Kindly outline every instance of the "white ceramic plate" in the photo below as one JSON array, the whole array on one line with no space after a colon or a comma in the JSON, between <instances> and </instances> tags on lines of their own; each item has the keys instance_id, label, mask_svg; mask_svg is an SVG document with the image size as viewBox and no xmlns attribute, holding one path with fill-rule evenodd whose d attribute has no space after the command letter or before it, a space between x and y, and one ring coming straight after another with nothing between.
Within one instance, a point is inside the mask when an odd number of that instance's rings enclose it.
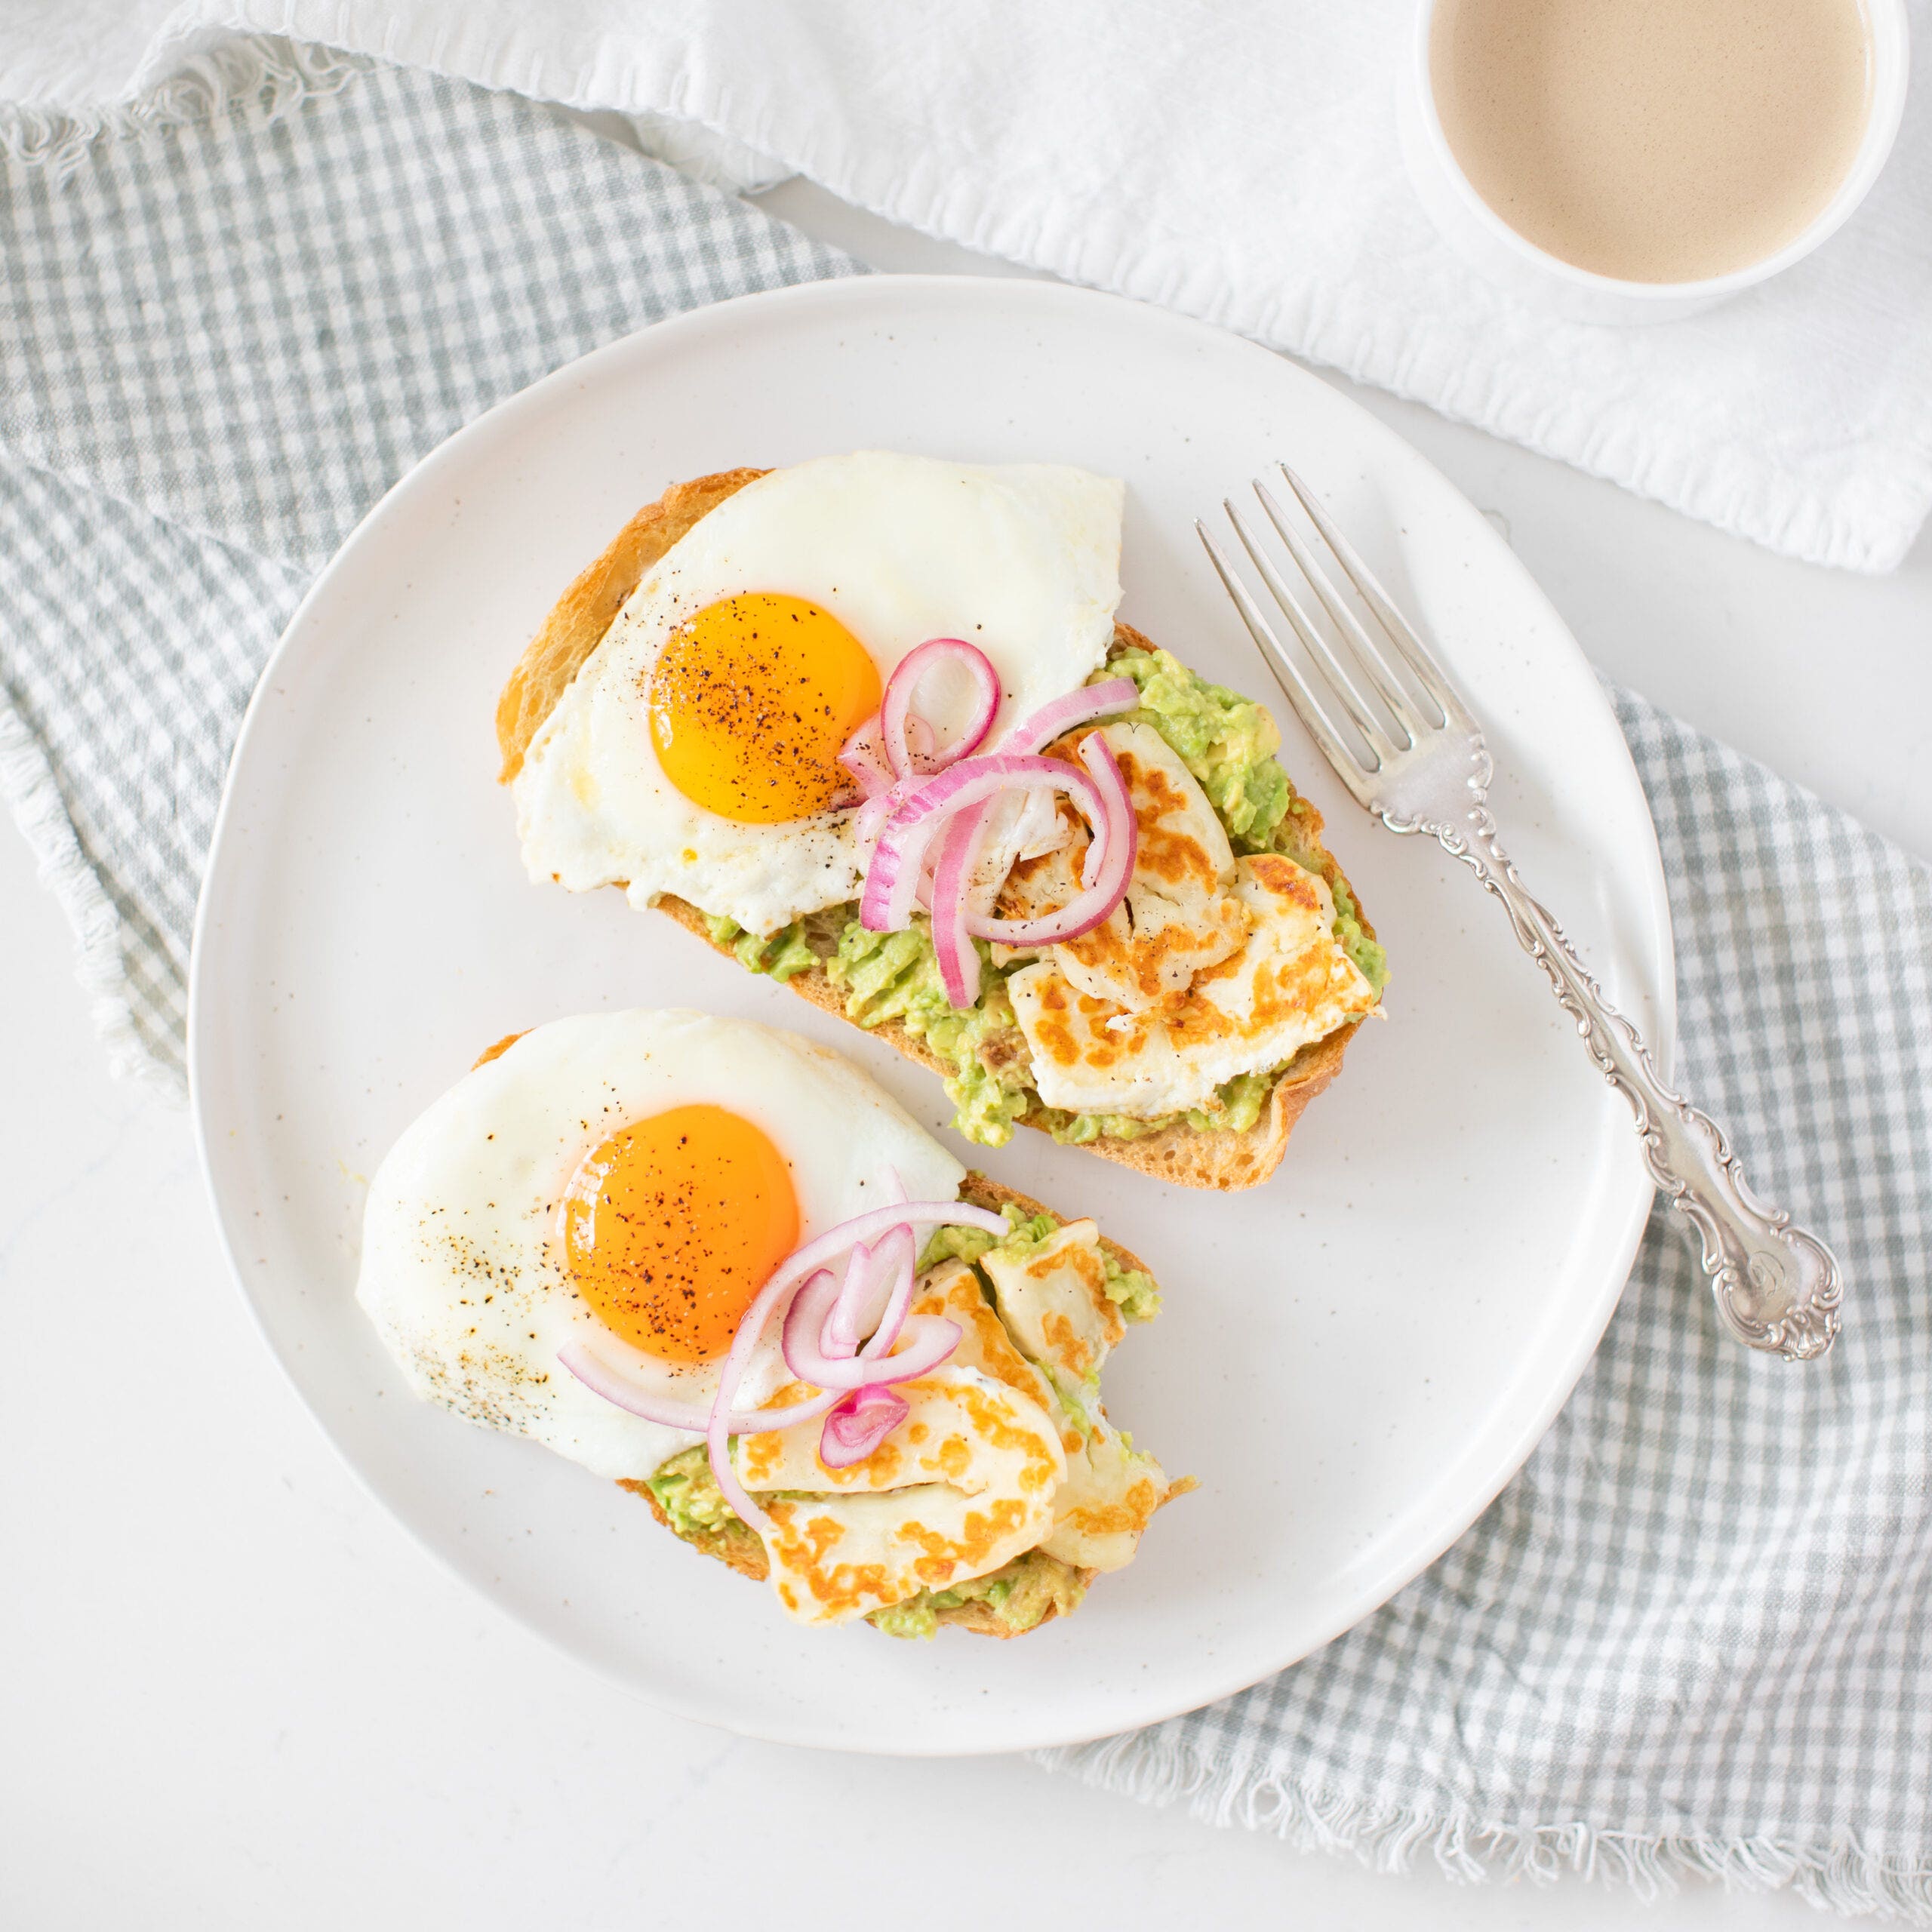
<instances>
[{"instance_id":1,"label":"white ceramic plate","mask_svg":"<svg viewBox=\"0 0 1932 1932\"><path fill-rule=\"evenodd\" d=\"M496 1601L605 1674L682 1715L790 1743L917 1754L1004 1750L1113 1733L1215 1699L1300 1657L1379 1605L1466 1527L1525 1457L1570 1390L1613 1309L1651 1197L1629 1128L1496 908L1432 845L1389 837L1348 804L1282 705L1286 754L1386 942L1394 971L1386 1023L1365 1027L1269 1186L1234 1197L1172 1190L1028 1132L977 1161L1051 1204L1093 1214L1155 1268L1168 1307L1109 1366L1112 1412L1201 1489L1159 1517L1131 1570L1098 1583L1078 1617L1004 1645L948 1632L929 1645L789 1625L772 1599L659 1531L637 1500L525 1441L492 1435L411 1399L352 1300L365 1181L400 1129L504 1032L599 1007L689 1003L796 1028L851 1054L935 1131L949 1113L937 1083L883 1048L607 893L574 897L527 882L494 767L492 706L502 679L560 589L639 505L681 477L879 445L983 460L1063 460L1127 479L1124 616L1208 674L1260 696L1270 679L1210 576L1189 524L1280 455L1321 491L1397 599L1420 615L1491 728L1499 813L1527 874L1572 927L1615 998L1668 1054L1672 1031L1669 919L1652 826L1627 753L1595 679L1556 616L1484 518L1400 439L1320 380L1235 337L1112 297L1024 281L884 277L828 283L735 301L659 325L564 368L452 438L375 509L307 596L260 685L242 732L202 897L191 1000L192 1088L208 1181L238 1276L273 1349L350 1464L419 1540Z\"/></svg>"}]
</instances>

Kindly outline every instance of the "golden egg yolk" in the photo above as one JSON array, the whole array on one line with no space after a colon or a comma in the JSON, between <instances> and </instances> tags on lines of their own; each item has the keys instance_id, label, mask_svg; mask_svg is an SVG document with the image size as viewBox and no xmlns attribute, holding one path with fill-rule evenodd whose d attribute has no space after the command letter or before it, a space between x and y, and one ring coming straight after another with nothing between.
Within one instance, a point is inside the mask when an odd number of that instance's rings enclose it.
<instances>
[{"instance_id":1,"label":"golden egg yolk","mask_svg":"<svg viewBox=\"0 0 1932 1932\"><path fill-rule=\"evenodd\" d=\"M677 1364L707 1362L724 1355L748 1307L780 1262L797 1246L800 1217L789 1168L769 1138L749 1120L715 1105L681 1106L629 1124L586 1154L566 1189L562 1217L566 1272L588 1306L614 1332L646 1352Z\"/></svg>"},{"instance_id":2,"label":"golden egg yolk","mask_svg":"<svg viewBox=\"0 0 1932 1932\"><path fill-rule=\"evenodd\" d=\"M662 770L679 792L706 811L737 822L763 824L793 820L826 810L850 782L836 757L852 732L879 707L881 686L870 655L837 619L815 604L789 595L755 592L731 596L704 608L667 638L649 678L648 706L651 737Z\"/></svg>"}]
</instances>

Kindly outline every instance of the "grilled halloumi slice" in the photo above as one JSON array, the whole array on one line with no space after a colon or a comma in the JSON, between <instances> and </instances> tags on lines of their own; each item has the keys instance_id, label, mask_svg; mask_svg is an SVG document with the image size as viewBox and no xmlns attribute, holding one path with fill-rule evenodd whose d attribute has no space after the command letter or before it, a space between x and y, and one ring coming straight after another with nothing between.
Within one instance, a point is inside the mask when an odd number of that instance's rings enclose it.
<instances>
[{"instance_id":1,"label":"grilled halloumi slice","mask_svg":"<svg viewBox=\"0 0 1932 1932\"><path fill-rule=\"evenodd\" d=\"M1041 1548L1078 1568L1105 1571L1121 1568L1134 1560L1141 1536L1155 1512L1173 1493L1163 1469L1154 1457L1134 1451L1124 1436L1103 1421L1096 1425L1078 1452L1068 1455L1066 1479L1056 1497L1054 1527Z\"/></svg>"},{"instance_id":2,"label":"grilled halloumi slice","mask_svg":"<svg viewBox=\"0 0 1932 1932\"><path fill-rule=\"evenodd\" d=\"M975 1369L947 1364L897 1387L909 1415L871 1456L845 1469L828 1468L820 1459L818 1423L737 1438L733 1460L740 1480L753 1492L810 1492L775 1495L764 1506L772 1526L763 1536L772 1583L785 1610L801 1623L834 1623L993 1570L1041 1543L1054 1523L1054 1497L1066 1478L1066 1460L1057 1426L1038 1402Z\"/></svg>"},{"instance_id":3,"label":"grilled halloumi slice","mask_svg":"<svg viewBox=\"0 0 1932 1932\"><path fill-rule=\"evenodd\" d=\"M1078 1383L1097 1379L1105 1357L1124 1336L1125 1324L1119 1309L1105 1292L1105 1266L1097 1245L1097 1226L1091 1219L1066 1223L1026 1259L989 1254L982 1263L998 1297L1000 1313L1023 1354Z\"/></svg>"},{"instance_id":4,"label":"grilled halloumi slice","mask_svg":"<svg viewBox=\"0 0 1932 1932\"><path fill-rule=\"evenodd\" d=\"M994 1260L989 1269L1006 1321L988 1300L972 1269L957 1260L942 1264L924 1282L913 1310L958 1320L965 1332L952 1359L1036 1397L1048 1414L1060 1416L1067 1476L1054 1497L1054 1528L1041 1546L1047 1553L1084 1570L1111 1571L1131 1562L1149 1521L1170 1494L1170 1484L1158 1460L1137 1451L1106 1423L1096 1398L1081 1406L1078 1426L1070 1409L1008 1334L1008 1321L1069 1374L1084 1377L1078 1362L1098 1363L1120 1336L1121 1318L1104 1291L1094 1223L1086 1220L1066 1229L1027 1266L1016 1269Z\"/></svg>"},{"instance_id":5,"label":"grilled halloumi slice","mask_svg":"<svg viewBox=\"0 0 1932 1932\"><path fill-rule=\"evenodd\" d=\"M1251 921L1247 910L1231 893L1236 866L1226 832L1195 780L1161 734L1150 726L1124 722L1100 727L1100 735L1115 753L1134 800L1139 829L1135 869L1124 899L1106 921L1078 939L1052 947L1047 955L1072 986L1128 1011L1143 1011L1186 990L1198 972L1232 955L1245 938ZM1014 867L999 903L1004 917L1034 918L1069 902L1079 891L1078 876L1091 837L1067 807L1069 835L1058 848Z\"/></svg>"},{"instance_id":6,"label":"grilled halloumi slice","mask_svg":"<svg viewBox=\"0 0 1932 1932\"><path fill-rule=\"evenodd\" d=\"M931 1315L957 1321L962 1329L961 1340L949 1360L951 1365L972 1368L1034 1401L1051 1417L1057 1413L1054 1391L1040 1369L1018 1349L999 1315L986 1295L972 1267L952 1259L941 1263L921 1279L909 1312L913 1315ZM1071 1453L1080 1440L1062 1432L1063 1446Z\"/></svg>"},{"instance_id":7,"label":"grilled halloumi slice","mask_svg":"<svg viewBox=\"0 0 1932 1932\"><path fill-rule=\"evenodd\" d=\"M1216 1089L1241 1075L1284 1065L1303 1047L1377 1008L1377 993L1334 936L1334 898L1326 882L1283 856L1269 854L1238 860L1233 892L1253 915L1253 928L1238 952L1196 974L1185 997L1137 1014L1076 988L1051 958L1016 971L1006 982L1018 1023L1032 1052L1034 1084L1047 1104L1075 1113L1116 1112L1152 1118L1192 1109L1214 1110Z\"/></svg>"}]
</instances>

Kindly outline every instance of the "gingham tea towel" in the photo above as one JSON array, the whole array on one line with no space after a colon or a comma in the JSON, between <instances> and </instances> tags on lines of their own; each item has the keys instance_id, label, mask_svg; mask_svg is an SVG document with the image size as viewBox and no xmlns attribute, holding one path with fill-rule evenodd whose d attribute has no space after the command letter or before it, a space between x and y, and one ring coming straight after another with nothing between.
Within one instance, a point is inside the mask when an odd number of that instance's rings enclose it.
<instances>
[{"instance_id":1,"label":"gingham tea towel","mask_svg":"<svg viewBox=\"0 0 1932 1932\"><path fill-rule=\"evenodd\" d=\"M1658 823L1677 924L1684 1078L1735 1127L1767 1191L1814 1219L1838 1247L1852 1285L1844 1336L1828 1361L1797 1371L1719 1340L1687 1247L1668 1225L1654 1227L1602 1349L1544 1445L1464 1541L1383 1611L1297 1669L1204 1712L1048 1761L1123 1789L1396 1864L1429 1854L1463 1875L1572 1868L1653 1886L1689 1869L1932 1923L1932 1303L1926 1254L1932 1158L1932 878L1884 841L1628 695L1617 702ZM179 1078L183 963L195 892L229 748L252 679L303 584L388 482L463 420L580 350L676 308L852 266L752 211L510 97L283 49L265 55L238 100L196 124L89 145L69 180L15 165L0 175L0 780L82 936L84 969L114 1052L165 1081Z\"/></svg>"},{"instance_id":2,"label":"gingham tea towel","mask_svg":"<svg viewBox=\"0 0 1932 1932\"><path fill-rule=\"evenodd\" d=\"M429 76L271 45L222 69L230 86L220 112L91 146L76 173L14 164L0 173L0 781L82 937L82 974L116 1065L181 1091L186 959L195 894L230 747L255 676L309 579L395 478L469 419L587 349L669 314L750 291L858 270L796 232L522 100Z\"/></svg>"},{"instance_id":3,"label":"gingham tea towel","mask_svg":"<svg viewBox=\"0 0 1932 1932\"><path fill-rule=\"evenodd\" d=\"M1501 1497L1458 1545L1380 1611L1297 1667L1202 1711L1109 1743L1046 1755L1091 1782L1397 1866L1432 1855L1454 1875L1580 1872L1626 1880L1644 1893L1693 1872L1752 1888L1790 1884L1817 1904L1932 1924L1932 873L1847 817L1624 692L1615 700L1657 823L1676 931L1681 1082L1724 1121L1768 1198L1795 1205L1835 1245L1849 1284L1844 1332L1825 1361L1795 1368L1724 1340L1676 1217L1657 1208L1606 1339L1550 1432Z\"/></svg>"}]
</instances>

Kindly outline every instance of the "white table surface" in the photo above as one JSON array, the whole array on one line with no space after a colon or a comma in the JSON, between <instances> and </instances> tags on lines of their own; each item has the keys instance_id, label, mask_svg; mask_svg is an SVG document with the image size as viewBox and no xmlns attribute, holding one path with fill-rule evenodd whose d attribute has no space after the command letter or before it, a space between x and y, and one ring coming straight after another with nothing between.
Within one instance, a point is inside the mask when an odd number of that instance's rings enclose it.
<instances>
[{"instance_id":1,"label":"white table surface","mask_svg":"<svg viewBox=\"0 0 1932 1932\"><path fill-rule=\"evenodd\" d=\"M6 1322L0 1474L0 1925L21 1927L790 1925L809 1932L849 1922L839 1880L862 1860L866 1896L934 1927L967 1921L935 1853L963 1840L1010 1927L1291 1924L1359 1928L1770 1928L1817 1923L1799 1902L1692 1888L1651 1909L1595 1885L1454 1887L1432 1871L1398 1878L1093 1792L1013 1759L909 1764L815 1755L744 1742L657 1715L549 1651L432 1565L356 1487L267 1357L221 1261L183 1116L107 1078L72 976L70 938L18 837L0 833L0 1009L10 1017L0 1122L0 1306ZM1890 580L1863 580L1789 563L1398 400L1361 392L1499 521L1600 666L1667 706L1803 782L1921 854L1932 854L1932 546ZM884 269L998 269L961 251L895 230L794 183L764 204Z\"/></svg>"}]
</instances>

